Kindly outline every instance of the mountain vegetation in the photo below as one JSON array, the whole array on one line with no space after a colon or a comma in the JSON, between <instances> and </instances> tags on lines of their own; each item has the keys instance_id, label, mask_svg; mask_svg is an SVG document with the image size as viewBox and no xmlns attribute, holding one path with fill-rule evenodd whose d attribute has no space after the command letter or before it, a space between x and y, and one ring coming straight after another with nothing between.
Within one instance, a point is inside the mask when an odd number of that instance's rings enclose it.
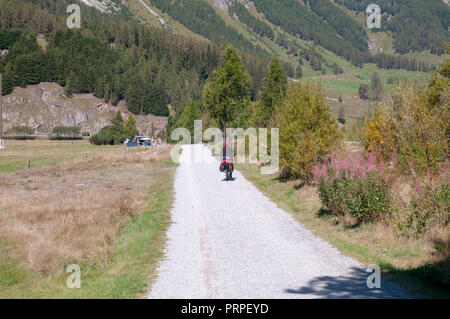
<instances>
[{"instance_id":1,"label":"mountain vegetation","mask_svg":"<svg viewBox=\"0 0 450 319\"><path fill-rule=\"evenodd\" d=\"M318 15L296 0L281 0L277 1L265 0L254 0L253 2L258 11L264 14L266 18L275 25L280 27L287 32L306 40L311 40L325 48L335 53L355 62L360 62L364 61L367 54L367 37L364 33L362 27L348 15L335 5L321 1L310 1L311 8L316 10ZM328 22L324 24L324 20Z\"/></svg>"},{"instance_id":2,"label":"mountain vegetation","mask_svg":"<svg viewBox=\"0 0 450 319\"><path fill-rule=\"evenodd\" d=\"M202 87L220 61L221 46L175 35L168 31L139 24L119 16L112 17L99 13L93 8L83 7L83 30L67 30L65 23L65 0L27 1L0 0L0 7L0 44L2 49L7 49L9 53L0 60L0 72L4 73L3 90L4 94L10 94L14 87L43 82L57 82L65 87L65 91L68 96L74 93L91 93L114 104L124 99L130 111L136 114L151 114L163 116L169 115L169 103L175 110L185 106L189 99L198 99L202 93ZM252 96L256 96L265 71L263 60L244 53L244 62L254 79L251 90ZM47 42L44 48L36 39L38 34L44 35Z\"/></svg>"},{"instance_id":3,"label":"mountain vegetation","mask_svg":"<svg viewBox=\"0 0 450 319\"><path fill-rule=\"evenodd\" d=\"M448 41L450 34L448 30L450 23L450 7L441 0L399 0L395 1L389 0L380 0L375 3L380 6L382 14L390 19L383 19L387 30L392 32L394 37L394 46L397 52L402 54L413 51L419 51L430 50L431 53L440 54L445 53L444 42ZM372 0L335 0L335 2L346 7L351 10L358 11L364 11L368 5L374 3Z\"/></svg>"},{"instance_id":4,"label":"mountain vegetation","mask_svg":"<svg viewBox=\"0 0 450 319\"><path fill-rule=\"evenodd\" d=\"M336 120L331 114L322 89L321 84L308 82L304 83L299 82L293 85L290 89L286 97L281 104L276 110L274 115L275 127L280 128L280 163L282 167L282 173L284 177L307 180L312 177L312 170L314 165L324 160L326 155L337 145L341 137Z\"/></svg>"},{"instance_id":5,"label":"mountain vegetation","mask_svg":"<svg viewBox=\"0 0 450 319\"><path fill-rule=\"evenodd\" d=\"M119 110L116 114L112 120L112 124L102 128L99 133L95 135L90 138L90 143L97 145L110 145L121 144L127 139L131 140L134 136L139 134L139 133L136 127L136 122L133 116L131 114L125 122Z\"/></svg>"},{"instance_id":6,"label":"mountain vegetation","mask_svg":"<svg viewBox=\"0 0 450 319\"><path fill-rule=\"evenodd\" d=\"M235 29L227 25L209 4L203 0L184 0L182 1L152 0L153 5L184 25L193 31L217 43L224 43L233 45L236 48L242 49L254 55L262 57L268 55L261 49L253 45L250 41L246 39Z\"/></svg>"},{"instance_id":7,"label":"mountain vegetation","mask_svg":"<svg viewBox=\"0 0 450 319\"><path fill-rule=\"evenodd\" d=\"M234 1L228 8L230 14L233 15L235 14L238 18L241 21L251 28L254 32L264 37L267 37L273 40L275 37L275 33L271 27L266 23L256 18L251 14L249 12L246 7L242 4L236 1Z\"/></svg>"},{"instance_id":8,"label":"mountain vegetation","mask_svg":"<svg viewBox=\"0 0 450 319\"><path fill-rule=\"evenodd\" d=\"M367 63L375 63L379 69L404 69L410 71L430 72L436 68L433 63L415 57L382 53L371 55L367 48L368 37L364 25L352 15L356 11L364 11L368 1L344 0L311 0L304 2L293 0L254 0L249 6L240 1L228 1L228 13L240 24L254 31L251 39L219 14L218 9L205 0L166 1L154 0L149 4L209 41L197 40L186 36L176 35L169 23L167 28L151 27L142 23L127 2L115 1L117 9L105 14L76 0L0 0L0 49L8 51L0 59L0 71L3 75L3 94L10 94L14 87L48 81L61 84L67 97L79 93L90 93L115 105L124 100L131 113L165 116L180 110L169 119L172 123L189 101L201 101L203 88L221 62L221 53L228 44L236 48L250 77L249 92L251 101L263 100L264 81L274 45L285 52L286 56L276 51L279 62L288 77L299 79L305 72L331 72L337 75L344 73L346 62L340 58L331 58L330 51L360 67ZM436 21L419 29L426 33L407 40L410 50L429 50L435 53L442 52L442 40L448 39L448 18L448 6L436 1L411 0L411 8L405 8L405 2L384 0L380 2L386 25L384 31L392 33L395 48L402 54L409 50L400 49L404 32L411 36L410 26L396 26L395 21L400 18L404 10L420 22L431 14ZM81 4L82 12L82 30L66 30L66 7L73 2Z\"/></svg>"},{"instance_id":9,"label":"mountain vegetation","mask_svg":"<svg viewBox=\"0 0 450 319\"><path fill-rule=\"evenodd\" d=\"M214 72L212 80L205 86L204 93L204 97L205 107L213 119L215 119L220 125L220 130L225 131L228 126L234 124L238 120L239 116L244 114L250 100L249 90L250 86L250 78L241 62L241 59L231 47L228 47L223 55L223 65Z\"/></svg>"}]
</instances>

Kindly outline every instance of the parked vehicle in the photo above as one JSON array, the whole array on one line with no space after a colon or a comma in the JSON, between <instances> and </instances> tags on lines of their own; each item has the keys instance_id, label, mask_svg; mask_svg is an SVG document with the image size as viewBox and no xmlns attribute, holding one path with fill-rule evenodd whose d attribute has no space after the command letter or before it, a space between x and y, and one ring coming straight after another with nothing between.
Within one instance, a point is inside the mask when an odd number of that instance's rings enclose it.
<instances>
[{"instance_id":1,"label":"parked vehicle","mask_svg":"<svg viewBox=\"0 0 450 319\"><path fill-rule=\"evenodd\" d=\"M153 145L153 138L148 136L134 136L132 140L131 141L127 140L124 144L128 147L146 146L150 146Z\"/></svg>"}]
</instances>

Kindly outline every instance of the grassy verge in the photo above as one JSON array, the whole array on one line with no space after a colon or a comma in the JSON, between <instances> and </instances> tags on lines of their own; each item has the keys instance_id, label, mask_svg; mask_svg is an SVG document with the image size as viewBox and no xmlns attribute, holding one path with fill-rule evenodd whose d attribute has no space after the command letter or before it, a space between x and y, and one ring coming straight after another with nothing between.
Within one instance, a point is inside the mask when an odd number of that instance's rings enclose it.
<instances>
[{"instance_id":1,"label":"grassy verge","mask_svg":"<svg viewBox=\"0 0 450 319\"><path fill-rule=\"evenodd\" d=\"M335 226L331 217L322 211L320 200L314 187L308 186L299 187L295 182L281 182L276 175L261 175L257 165L245 164L238 164L237 169L262 192L277 204L281 208L291 213L300 222L318 236L329 242L345 255L350 256L365 264L375 264L379 265L384 275L398 282L407 288L411 295L415 297L440 298L450 298L448 286L438 284L435 279L439 275L436 266L449 261L440 259L436 244L426 238L408 239L393 232L391 227L385 225L371 224L350 228L340 224Z\"/></svg>"},{"instance_id":2,"label":"grassy verge","mask_svg":"<svg viewBox=\"0 0 450 319\"><path fill-rule=\"evenodd\" d=\"M161 154L143 152L124 159L115 157L87 162L61 164L51 167L3 174L4 179L0 182L0 195L2 199L7 197L5 190L14 191L12 198L1 202L0 207L0 298L136 298L147 294L149 284L154 278L157 265L163 254L165 231L170 221L170 210L173 199L172 186L176 165L169 160L167 149ZM81 269L81 289L69 289L65 283L71 274L64 272L69 264L78 264ZM75 201L71 201L68 189L88 176L84 190L73 190ZM31 200L35 191L45 200L35 202L34 209L19 202ZM20 191L24 178L28 183L29 191ZM49 185L39 187L46 177ZM59 176L63 172L68 172L64 177ZM74 202L78 202L80 207L75 207Z\"/></svg>"}]
</instances>

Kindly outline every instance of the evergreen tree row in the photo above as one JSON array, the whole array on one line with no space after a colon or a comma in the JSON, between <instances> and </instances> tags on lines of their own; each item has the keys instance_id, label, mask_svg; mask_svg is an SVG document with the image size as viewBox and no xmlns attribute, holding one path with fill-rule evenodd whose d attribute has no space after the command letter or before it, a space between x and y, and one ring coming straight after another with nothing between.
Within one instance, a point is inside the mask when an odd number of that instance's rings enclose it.
<instances>
[{"instance_id":1,"label":"evergreen tree row","mask_svg":"<svg viewBox=\"0 0 450 319\"><path fill-rule=\"evenodd\" d=\"M406 56L398 55L391 55L380 53L374 57L374 61L379 68L390 69L405 69L410 71L430 72L436 70L436 66L425 61L421 61L415 58Z\"/></svg>"}]
</instances>

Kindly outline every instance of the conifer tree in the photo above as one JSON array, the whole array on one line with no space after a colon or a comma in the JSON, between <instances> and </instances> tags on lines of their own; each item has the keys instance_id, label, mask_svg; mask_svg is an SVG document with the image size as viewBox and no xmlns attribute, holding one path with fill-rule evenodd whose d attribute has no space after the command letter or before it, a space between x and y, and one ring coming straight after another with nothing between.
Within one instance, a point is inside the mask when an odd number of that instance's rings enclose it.
<instances>
[{"instance_id":1,"label":"conifer tree","mask_svg":"<svg viewBox=\"0 0 450 319\"><path fill-rule=\"evenodd\" d=\"M123 133L126 137L130 139L139 134L139 132L137 128L136 127L136 121L134 117L130 114L123 127Z\"/></svg>"},{"instance_id":2,"label":"conifer tree","mask_svg":"<svg viewBox=\"0 0 450 319\"><path fill-rule=\"evenodd\" d=\"M376 72L375 72L372 77L371 80L371 85L370 89L371 97L372 99L378 101L382 99L384 92L384 91L381 79L378 73Z\"/></svg>"},{"instance_id":3,"label":"conifer tree","mask_svg":"<svg viewBox=\"0 0 450 319\"><path fill-rule=\"evenodd\" d=\"M236 121L239 114L244 114L250 100L249 96L250 86L250 78L245 69L240 57L230 45L223 55L223 65L214 72L212 81L207 84L204 89L204 97L205 105L212 118L217 120L220 124L222 130L225 131L228 125Z\"/></svg>"},{"instance_id":4,"label":"conifer tree","mask_svg":"<svg viewBox=\"0 0 450 319\"><path fill-rule=\"evenodd\" d=\"M279 61L276 57L273 57L270 66L269 74L264 80L263 90L262 94L263 98L263 107L264 116L266 123L271 119L276 106L281 103L284 98L286 94L287 88L287 77L285 72Z\"/></svg>"}]
</instances>

